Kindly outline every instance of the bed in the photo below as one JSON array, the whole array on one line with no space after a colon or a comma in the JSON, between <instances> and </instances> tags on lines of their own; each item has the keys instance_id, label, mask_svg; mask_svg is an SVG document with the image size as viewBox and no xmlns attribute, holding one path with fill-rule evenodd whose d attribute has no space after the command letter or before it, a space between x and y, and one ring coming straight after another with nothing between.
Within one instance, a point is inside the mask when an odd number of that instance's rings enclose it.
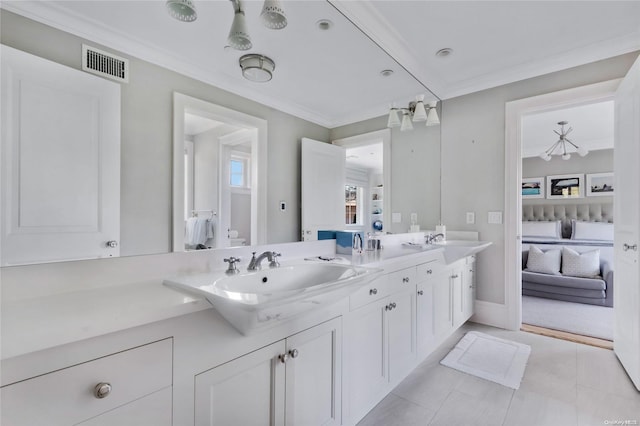
<instances>
[{"instance_id":1,"label":"bed","mask_svg":"<svg viewBox=\"0 0 640 426\"><path fill-rule=\"evenodd\" d=\"M613 207L611 203L595 203L593 204L545 204L523 205L522 230L523 269L522 280L522 290L524 295L528 295L575 302L612 306L613 282L613 272L610 268L613 264ZM532 262L528 262L530 252L536 255ZM556 256L550 256L554 251Z\"/></svg>"},{"instance_id":2,"label":"bed","mask_svg":"<svg viewBox=\"0 0 640 426\"><path fill-rule=\"evenodd\" d=\"M522 251L529 250L531 244L543 249L563 247L568 247L580 253L591 250L599 249L601 258L613 265L613 203L594 203L592 204L539 204L522 206ZM555 223L557 228L551 229L551 222Z\"/></svg>"}]
</instances>

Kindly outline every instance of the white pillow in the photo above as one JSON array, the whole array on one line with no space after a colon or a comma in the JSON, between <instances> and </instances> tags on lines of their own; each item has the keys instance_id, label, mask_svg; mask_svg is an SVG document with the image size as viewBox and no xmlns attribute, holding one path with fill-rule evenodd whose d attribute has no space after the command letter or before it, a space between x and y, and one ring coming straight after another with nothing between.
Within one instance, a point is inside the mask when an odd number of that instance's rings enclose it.
<instances>
[{"instance_id":1,"label":"white pillow","mask_svg":"<svg viewBox=\"0 0 640 426\"><path fill-rule=\"evenodd\" d=\"M561 257L561 253L559 249L549 250L544 252L535 246L530 246L526 269L527 271L534 272L557 275L560 275Z\"/></svg>"},{"instance_id":2,"label":"white pillow","mask_svg":"<svg viewBox=\"0 0 640 426\"><path fill-rule=\"evenodd\" d=\"M571 239L600 240L614 241L614 228L612 223L592 222L585 222L572 220L572 234Z\"/></svg>"},{"instance_id":3,"label":"white pillow","mask_svg":"<svg viewBox=\"0 0 640 426\"><path fill-rule=\"evenodd\" d=\"M569 248L563 247L562 256L562 274L569 276L589 278L600 277L600 250L598 249L589 252L579 253Z\"/></svg>"},{"instance_id":4,"label":"white pillow","mask_svg":"<svg viewBox=\"0 0 640 426\"><path fill-rule=\"evenodd\" d=\"M549 238L558 239L562 238L561 229L561 221L522 221L522 236L539 237L545 237Z\"/></svg>"}]
</instances>

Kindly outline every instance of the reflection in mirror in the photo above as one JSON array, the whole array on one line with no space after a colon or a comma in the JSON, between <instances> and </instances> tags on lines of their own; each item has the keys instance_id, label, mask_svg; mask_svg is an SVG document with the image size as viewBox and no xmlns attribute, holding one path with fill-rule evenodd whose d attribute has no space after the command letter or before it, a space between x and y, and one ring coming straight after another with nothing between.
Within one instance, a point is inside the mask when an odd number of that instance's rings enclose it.
<instances>
[{"instance_id":1,"label":"reflection in mirror","mask_svg":"<svg viewBox=\"0 0 640 426\"><path fill-rule=\"evenodd\" d=\"M174 220L173 227L174 251L210 249L263 243L265 232L265 194L267 126L266 121L201 100L174 92Z\"/></svg>"},{"instance_id":2,"label":"reflection in mirror","mask_svg":"<svg viewBox=\"0 0 640 426\"><path fill-rule=\"evenodd\" d=\"M345 201L345 229L357 230L374 235L386 232L384 225L386 217L390 217L390 195L391 167L390 163L391 145L391 133L389 129L379 130L333 141L333 144L345 147L346 162ZM348 192L346 188L354 188Z\"/></svg>"}]
</instances>

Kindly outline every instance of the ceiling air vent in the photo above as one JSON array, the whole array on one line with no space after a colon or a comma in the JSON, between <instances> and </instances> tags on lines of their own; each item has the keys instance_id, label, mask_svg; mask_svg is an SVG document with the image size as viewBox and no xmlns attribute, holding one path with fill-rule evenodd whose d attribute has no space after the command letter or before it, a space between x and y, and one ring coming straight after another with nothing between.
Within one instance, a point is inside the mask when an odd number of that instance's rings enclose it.
<instances>
[{"instance_id":1,"label":"ceiling air vent","mask_svg":"<svg viewBox=\"0 0 640 426\"><path fill-rule=\"evenodd\" d=\"M118 81L128 83L129 65L129 61L125 59L104 51L82 44L82 69L89 72Z\"/></svg>"}]
</instances>

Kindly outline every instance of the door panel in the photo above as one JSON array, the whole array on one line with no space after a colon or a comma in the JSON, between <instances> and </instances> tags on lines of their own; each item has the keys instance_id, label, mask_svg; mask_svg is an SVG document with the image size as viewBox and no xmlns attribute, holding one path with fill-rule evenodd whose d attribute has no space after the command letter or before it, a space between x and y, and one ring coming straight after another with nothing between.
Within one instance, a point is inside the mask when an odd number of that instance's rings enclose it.
<instances>
[{"instance_id":1,"label":"door panel","mask_svg":"<svg viewBox=\"0 0 640 426\"><path fill-rule=\"evenodd\" d=\"M640 390L640 265L639 261L640 225L640 173L638 167L640 160L640 59L638 59L620 85L615 97L615 148L614 152L615 188L614 206L615 218L614 254L615 272L614 310L616 318L614 336L614 350L636 387Z\"/></svg>"},{"instance_id":2,"label":"door panel","mask_svg":"<svg viewBox=\"0 0 640 426\"><path fill-rule=\"evenodd\" d=\"M345 151L342 147L305 138L302 138L301 184L302 188L302 241L312 241L317 240L317 231L322 229L331 230L340 230L344 228L345 198L344 190L345 180Z\"/></svg>"},{"instance_id":3,"label":"door panel","mask_svg":"<svg viewBox=\"0 0 640 426\"><path fill-rule=\"evenodd\" d=\"M271 426L284 424L284 392L285 364L278 362L278 356L284 353L285 345L283 340L200 374L195 378L195 426L240 425Z\"/></svg>"},{"instance_id":4,"label":"door panel","mask_svg":"<svg viewBox=\"0 0 640 426\"><path fill-rule=\"evenodd\" d=\"M1 223L2 235L2 266L19 264L119 256L120 200L120 86L112 82L8 47L2 46L2 199Z\"/></svg>"}]
</instances>

